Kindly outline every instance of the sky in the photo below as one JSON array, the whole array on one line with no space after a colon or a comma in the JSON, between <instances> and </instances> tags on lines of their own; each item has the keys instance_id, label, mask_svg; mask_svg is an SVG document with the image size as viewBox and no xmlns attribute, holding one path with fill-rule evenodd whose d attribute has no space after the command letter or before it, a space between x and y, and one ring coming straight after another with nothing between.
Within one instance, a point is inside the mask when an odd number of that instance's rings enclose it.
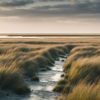
<instances>
[{"instance_id":1,"label":"sky","mask_svg":"<svg viewBox=\"0 0 100 100\"><path fill-rule=\"evenodd\" d=\"M53 33L64 33L68 34L73 33L87 34L94 33L92 34L98 33L99 35L100 31L100 0L0 0L0 33Z\"/></svg>"}]
</instances>

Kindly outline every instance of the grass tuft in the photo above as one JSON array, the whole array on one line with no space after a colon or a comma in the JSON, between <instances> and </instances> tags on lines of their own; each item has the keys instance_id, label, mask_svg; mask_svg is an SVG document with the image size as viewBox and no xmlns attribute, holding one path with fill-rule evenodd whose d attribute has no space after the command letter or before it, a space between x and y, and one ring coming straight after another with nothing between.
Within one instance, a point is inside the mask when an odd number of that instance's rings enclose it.
<instances>
[{"instance_id":1,"label":"grass tuft","mask_svg":"<svg viewBox=\"0 0 100 100\"><path fill-rule=\"evenodd\" d=\"M82 84L80 84L74 88L71 94L69 94L67 98L69 98L67 100L100 100L100 84L96 84L95 86L95 84L91 85L89 85L81 83ZM66 100L67 99L64 99L62 100Z\"/></svg>"},{"instance_id":2,"label":"grass tuft","mask_svg":"<svg viewBox=\"0 0 100 100\"><path fill-rule=\"evenodd\" d=\"M17 68L12 65L10 67L4 66L0 66L0 88L3 90L10 90L15 92L16 93L17 92L18 94L21 90L23 95L25 93L27 92L28 94L29 90L29 89L25 83L23 78L21 74L21 72L20 74L18 69L19 68ZM24 86L25 87L28 89L26 91L22 91L25 90ZM17 91L15 90L19 90L19 92ZM19 88L20 86L20 90Z\"/></svg>"}]
</instances>

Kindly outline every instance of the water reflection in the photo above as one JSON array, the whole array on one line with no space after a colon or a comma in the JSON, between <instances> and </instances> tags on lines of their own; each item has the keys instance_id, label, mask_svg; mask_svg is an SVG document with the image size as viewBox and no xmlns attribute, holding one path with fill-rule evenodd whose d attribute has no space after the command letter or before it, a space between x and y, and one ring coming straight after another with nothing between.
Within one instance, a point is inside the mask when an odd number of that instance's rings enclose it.
<instances>
[{"instance_id":1,"label":"water reflection","mask_svg":"<svg viewBox=\"0 0 100 100\"><path fill-rule=\"evenodd\" d=\"M58 60L60 61L55 61L55 63L51 70L50 71L42 72L39 73L40 81L41 82L37 82L27 81L27 82L31 90L32 91L30 95L24 96L20 96L12 94L8 96L5 96L1 97L0 95L0 100L55 100L56 96L58 96L58 93L53 92L52 90L56 84L58 80L59 80L62 73L62 68L64 67L62 67L64 63L63 61L64 59L62 58L60 59Z\"/></svg>"}]
</instances>

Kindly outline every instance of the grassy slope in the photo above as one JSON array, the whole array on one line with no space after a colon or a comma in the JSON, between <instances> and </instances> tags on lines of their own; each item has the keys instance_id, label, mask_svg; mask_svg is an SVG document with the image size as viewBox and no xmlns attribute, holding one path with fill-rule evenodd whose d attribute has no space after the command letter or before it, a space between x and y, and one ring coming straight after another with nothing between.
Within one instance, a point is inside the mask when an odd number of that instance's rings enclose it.
<instances>
[{"instance_id":1,"label":"grassy slope","mask_svg":"<svg viewBox=\"0 0 100 100\"><path fill-rule=\"evenodd\" d=\"M25 94L30 92L30 90L25 82L25 79L28 78L33 81L39 81L38 75L37 75L39 71L50 70L50 66L52 66L54 62L57 58L58 57L63 55L68 52L67 48L63 43L62 45L58 43L53 43L53 45L47 42L44 45L42 41L39 45L37 41L37 45L33 43L31 45L30 40L27 45L26 42L22 43L19 44L19 41L15 41L14 43L9 45L9 43L8 42L4 43L5 41L3 40L4 42L2 43L1 41L0 46L0 89L3 90L10 90L18 94ZM10 41L8 40L10 39L6 40L6 41Z\"/></svg>"},{"instance_id":2,"label":"grassy slope","mask_svg":"<svg viewBox=\"0 0 100 100\"><path fill-rule=\"evenodd\" d=\"M70 68L73 61L74 61L75 64L75 59L80 59L80 58L82 54L82 56L81 60L83 58L89 60L91 60L86 58L88 54L90 58L92 54L96 56L96 54L99 56L100 52L98 48L99 42L99 38L97 38L83 39L85 38L79 39L80 38L76 39L66 38L62 39L58 38L56 39L52 39L48 38L50 39L44 39L46 40L40 39L0 39L0 89L6 90L10 90L18 94L23 94L31 92L24 80L25 78L29 78L32 80L38 81L39 79L37 75L38 71L45 71L50 69L49 65L50 66L53 65L55 58L56 60L58 56L61 56L69 52L73 47L73 45L79 46L84 45L82 46L86 45L88 46L84 48L93 48L93 49L82 51L82 53L76 53L80 51L76 49L75 51L74 48L71 52L70 56L67 58L70 59L66 61L68 64L65 63L65 69L64 67L65 73L65 78L58 83L59 85L57 86L61 88L60 89L59 91L62 91L62 88L64 88L63 96L61 97L66 97L66 94L70 92L70 91L75 88L72 88L78 84L76 84L77 82L77 74L75 73L76 74L72 77L71 73L73 72L73 70L70 74L68 72ZM73 82L74 80L75 82L75 84L73 84ZM95 75L93 76L97 76L99 75ZM83 85L83 87L85 83L86 84L85 82ZM85 56L84 58L83 56L83 55ZM80 48L82 47L77 47ZM78 54L78 58L77 56ZM99 59L99 57L97 58ZM79 63L78 61L77 63ZM77 68L77 66L75 67ZM76 70L77 73L77 69ZM97 71L96 69L95 71ZM69 76L67 75L71 75ZM75 80L74 79L75 76ZM65 44L66 43L68 44ZM94 58L95 60L95 57ZM81 76L81 73L80 74ZM98 78L97 79L98 81ZM16 85L13 85L14 84Z\"/></svg>"},{"instance_id":3,"label":"grassy slope","mask_svg":"<svg viewBox=\"0 0 100 100\"><path fill-rule=\"evenodd\" d=\"M89 46L79 46L72 49L68 58L66 59L64 67L64 71L65 75L63 81L65 82L63 83L59 82L55 88L54 91L58 91L59 93L59 88L61 93L62 91L62 95L59 98L59 100L100 100L100 47L99 45L93 46L95 45L91 45Z\"/></svg>"}]
</instances>

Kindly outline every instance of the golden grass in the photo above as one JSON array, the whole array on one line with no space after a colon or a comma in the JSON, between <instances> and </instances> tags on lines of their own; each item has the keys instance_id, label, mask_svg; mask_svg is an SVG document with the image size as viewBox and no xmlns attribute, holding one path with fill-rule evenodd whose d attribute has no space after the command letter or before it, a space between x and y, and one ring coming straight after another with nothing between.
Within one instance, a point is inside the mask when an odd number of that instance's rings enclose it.
<instances>
[{"instance_id":1,"label":"golden grass","mask_svg":"<svg viewBox=\"0 0 100 100\"><path fill-rule=\"evenodd\" d=\"M0 76L4 75L3 76L3 78L1 78L1 81L4 82L0 84L1 88L5 88L5 89L13 91L18 94L22 94L30 92L27 85L26 85L24 80L25 78L29 78L33 81L39 80L37 74L39 71L43 71L50 70L50 66L52 66L55 60L60 56L64 56L67 51L67 47L66 49L65 44L62 45L58 43L58 45L56 42L50 43L52 42L41 42L41 43L37 41L36 42L31 40L32 41L28 41L26 40L21 42L13 40L13 41L8 40L4 40L0 42ZM12 69L12 65L14 63L14 66ZM12 85L15 84L14 86ZM3 83L3 87L2 85ZM11 43L12 42L14 43ZM38 44L39 43L41 44ZM3 80L5 81L2 81Z\"/></svg>"},{"instance_id":2,"label":"golden grass","mask_svg":"<svg viewBox=\"0 0 100 100\"><path fill-rule=\"evenodd\" d=\"M11 66L10 64L9 68L8 65L4 65L0 66L0 89L5 90L9 90L9 89L18 94L25 94L30 92L30 90L25 83L22 75L19 69L17 68L16 67L16 62L13 62Z\"/></svg>"},{"instance_id":3,"label":"golden grass","mask_svg":"<svg viewBox=\"0 0 100 100\"><path fill-rule=\"evenodd\" d=\"M77 85L69 95L66 94L66 95L60 97L59 100L100 100L100 83L96 84L89 85L88 83L88 85L84 83L81 83Z\"/></svg>"},{"instance_id":4,"label":"golden grass","mask_svg":"<svg viewBox=\"0 0 100 100\"><path fill-rule=\"evenodd\" d=\"M64 65L64 69L67 71L68 68L69 70L73 62L77 61L78 59L88 57L88 58L94 56L99 56L100 54L100 47L98 46L93 46L95 47L91 46L93 47L89 46L77 46L79 47L74 47L76 48L72 49L68 58Z\"/></svg>"},{"instance_id":5,"label":"golden grass","mask_svg":"<svg viewBox=\"0 0 100 100\"><path fill-rule=\"evenodd\" d=\"M100 47L98 46L93 46L89 45L91 46L78 46L72 49L70 53L68 58L66 60L64 65L64 69L65 75L64 80L66 80L66 84L64 84L62 90L60 91L56 91L58 92L62 92L62 94L59 98L59 100L99 100L100 98L100 84L99 86L100 82ZM59 89L59 84L54 88L56 88L55 90Z\"/></svg>"},{"instance_id":6,"label":"golden grass","mask_svg":"<svg viewBox=\"0 0 100 100\"><path fill-rule=\"evenodd\" d=\"M68 75L69 75L69 79L73 85L74 84L77 83L79 81L84 79L89 82L94 82L99 81L100 77L100 56L92 56L94 57L85 58L81 58L78 60L72 63L72 65Z\"/></svg>"},{"instance_id":7,"label":"golden grass","mask_svg":"<svg viewBox=\"0 0 100 100\"><path fill-rule=\"evenodd\" d=\"M71 51L68 58L65 63L64 67L65 73L65 79L60 81L58 84L58 87L55 88L56 90L57 88L60 93L62 91L64 94L69 93L73 90L76 85L81 81L79 80L84 80L84 76L85 77L89 76L87 80L91 81L90 80L94 82L95 81L99 82L99 77L98 79L100 69L99 65L100 63L99 62L100 56L99 58L100 52L99 45L98 45L100 42L98 38L84 39L85 38L79 39L71 39L66 37L61 39L62 38L53 39L55 38L39 39L0 39L0 76L4 76L2 77L4 78L0 77L0 87L1 89L5 89L13 91L18 94L20 94L29 93L30 91L27 85L24 80L25 78L29 78L34 81L37 80L39 80L39 78L37 75L37 74L39 71L43 71L50 70L50 66L52 66L53 65L55 60L59 57L63 57L65 54L70 52ZM91 74L94 77L92 78L91 79ZM94 64L92 61L93 58ZM94 74L92 73L93 71L94 73ZM14 82L14 86L13 84Z\"/></svg>"}]
</instances>

